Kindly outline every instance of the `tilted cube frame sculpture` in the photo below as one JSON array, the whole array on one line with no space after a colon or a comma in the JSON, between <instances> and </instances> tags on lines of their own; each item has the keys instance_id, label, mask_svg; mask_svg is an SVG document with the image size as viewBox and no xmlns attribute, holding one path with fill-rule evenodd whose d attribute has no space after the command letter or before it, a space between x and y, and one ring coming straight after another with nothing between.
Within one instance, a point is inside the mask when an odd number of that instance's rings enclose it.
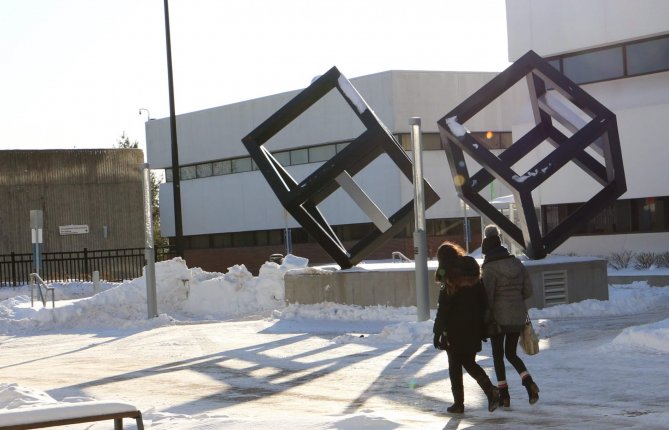
<instances>
[{"instance_id":1,"label":"tilted cube frame sculpture","mask_svg":"<svg viewBox=\"0 0 669 430\"><path fill-rule=\"evenodd\" d=\"M534 52L530 51L438 121L441 143L445 150L457 193L464 201L493 222L524 250L525 254L532 259L541 259L569 238L576 228L591 219L626 191L626 184L616 118L614 114ZM466 130L462 125L523 78L527 79L535 126L496 157L484 144ZM547 179L571 160L604 187L561 223L542 235L536 214L531 193ZM496 179L512 190L515 201L519 206L520 226L516 225L478 193ZM512 166L545 141L556 149L523 174L516 173ZM484 168L470 176L464 156L465 152ZM555 126L554 120L573 134L569 138ZM586 152L589 146L603 159L604 164ZM563 103L564 98L572 104Z\"/></svg>"},{"instance_id":2,"label":"tilted cube frame sculpture","mask_svg":"<svg viewBox=\"0 0 669 430\"><path fill-rule=\"evenodd\" d=\"M412 162L395 138L383 124L349 81L334 67L302 91L241 140L283 206L304 229L311 235L342 269L350 268L364 259L381 245L401 231L414 218L414 200L408 202L390 217L386 217L376 205L354 181L353 176L382 154L387 154L409 181L413 182L413 166ZM270 139L327 94L334 89L338 91L362 123L366 130L309 176L298 184L263 145ZM375 228L350 249L346 249L318 208L319 204L341 187L373 222ZM438 197L428 182L424 181L425 209L437 202Z\"/></svg>"}]
</instances>

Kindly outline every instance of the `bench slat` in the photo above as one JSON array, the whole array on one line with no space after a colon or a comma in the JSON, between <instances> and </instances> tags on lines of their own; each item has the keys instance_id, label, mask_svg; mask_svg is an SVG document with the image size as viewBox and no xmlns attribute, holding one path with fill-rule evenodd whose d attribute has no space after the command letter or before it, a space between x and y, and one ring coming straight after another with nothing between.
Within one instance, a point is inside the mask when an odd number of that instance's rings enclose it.
<instances>
[{"instance_id":1,"label":"bench slat","mask_svg":"<svg viewBox=\"0 0 669 430\"><path fill-rule=\"evenodd\" d=\"M122 424L122 418L135 418L138 429L143 430L143 424L141 412L132 405L126 403L91 401L92 402L68 403L57 403L40 406L19 408L7 411L0 411L0 430L25 430L97 421L110 420L115 420L115 428Z\"/></svg>"}]
</instances>

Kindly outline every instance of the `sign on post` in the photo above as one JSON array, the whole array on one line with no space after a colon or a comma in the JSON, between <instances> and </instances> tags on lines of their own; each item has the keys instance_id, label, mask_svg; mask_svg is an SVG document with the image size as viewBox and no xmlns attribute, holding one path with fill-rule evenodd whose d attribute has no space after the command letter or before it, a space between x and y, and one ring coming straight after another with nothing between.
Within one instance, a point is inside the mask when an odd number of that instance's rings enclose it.
<instances>
[{"instance_id":1,"label":"sign on post","mask_svg":"<svg viewBox=\"0 0 669 430\"><path fill-rule=\"evenodd\" d=\"M39 269L41 265L41 257L43 242L43 210L30 210L31 239L33 256L33 271L39 275Z\"/></svg>"}]
</instances>

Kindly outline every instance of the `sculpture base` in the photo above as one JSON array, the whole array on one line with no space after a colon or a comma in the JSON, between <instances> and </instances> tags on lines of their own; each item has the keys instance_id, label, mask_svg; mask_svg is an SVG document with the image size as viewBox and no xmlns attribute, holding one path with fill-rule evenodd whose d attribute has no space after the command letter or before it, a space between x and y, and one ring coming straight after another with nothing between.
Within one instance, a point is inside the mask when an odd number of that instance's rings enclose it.
<instances>
[{"instance_id":1,"label":"sculpture base","mask_svg":"<svg viewBox=\"0 0 669 430\"><path fill-rule=\"evenodd\" d=\"M383 305L397 307L416 306L415 267L413 263L362 263L352 269L340 270L331 266L288 271L284 277L286 299L289 303L310 304L326 302L364 306ZM532 279L535 294L527 301L528 308L536 308L576 302L588 299L608 300L607 260L585 257L549 257L542 260L528 260L524 261ZM439 285L433 282L437 261L429 261L428 266L428 284L430 308L436 308L439 290Z\"/></svg>"}]
</instances>

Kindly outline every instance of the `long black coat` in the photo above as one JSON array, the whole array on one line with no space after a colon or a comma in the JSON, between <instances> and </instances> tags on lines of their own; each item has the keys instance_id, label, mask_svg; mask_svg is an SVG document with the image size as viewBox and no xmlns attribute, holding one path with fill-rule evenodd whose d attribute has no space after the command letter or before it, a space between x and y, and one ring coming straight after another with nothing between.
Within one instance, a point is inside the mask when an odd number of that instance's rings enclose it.
<instances>
[{"instance_id":1,"label":"long black coat","mask_svg":"<svg viewBox=\"0 0 669 430\"><path fill-rule=\"evenodd\" d=\"M456 353L479 352L482 348L482 340L484 336L484 325L483 321L486 308L486 296L483 284L479 281L473 285L460 288L453 294L448 294L446 287L442 287L439 297L437 313L433 328L434 334L446 332L449 345L448 350Z\"/></svg>"}]
</instances>

